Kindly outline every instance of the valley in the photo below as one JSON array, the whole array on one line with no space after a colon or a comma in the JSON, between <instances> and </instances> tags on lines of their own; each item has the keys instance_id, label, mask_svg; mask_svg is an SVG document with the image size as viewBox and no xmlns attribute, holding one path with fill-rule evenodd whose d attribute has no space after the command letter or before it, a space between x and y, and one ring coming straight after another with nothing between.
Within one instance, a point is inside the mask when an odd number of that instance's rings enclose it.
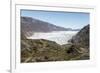
<instances>
[{"instance_id":1,"label":"valley","mask_svg":"<svg viewBox=\"0 0 100 73\"><path fill-rule=\"evenodd\" d=\"M89 50L89 24L85 26L81 29L64 28L64 27L57 26L53 24L36 19L28 17L21 17L21 63L28 63L41 62L58 61L64 61L81 60L88 60L90 59Z\"/></svg>"}]
</instances>

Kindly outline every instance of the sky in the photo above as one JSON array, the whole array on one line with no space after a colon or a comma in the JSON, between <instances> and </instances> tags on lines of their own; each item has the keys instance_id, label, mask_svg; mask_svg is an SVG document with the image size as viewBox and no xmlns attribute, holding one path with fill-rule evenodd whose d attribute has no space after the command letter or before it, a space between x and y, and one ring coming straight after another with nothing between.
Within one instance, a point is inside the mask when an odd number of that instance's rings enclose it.
<instances>
[{"instance_id":1,"label":"sky","mask_svg":"<svg viewBox=\"0 0 100 73\"><path fill-rule=\"evenodd\" d=\"M61 12L47 11L32 10L21 10L21 16L25 16L34 18L47 22L54 24L54 25L63 27L68 28L76 29L80 29L87 25L87 24L91 24L90 23L89 21L90 17L89 13L75 12Z\"/></svg>"}]
</instances>

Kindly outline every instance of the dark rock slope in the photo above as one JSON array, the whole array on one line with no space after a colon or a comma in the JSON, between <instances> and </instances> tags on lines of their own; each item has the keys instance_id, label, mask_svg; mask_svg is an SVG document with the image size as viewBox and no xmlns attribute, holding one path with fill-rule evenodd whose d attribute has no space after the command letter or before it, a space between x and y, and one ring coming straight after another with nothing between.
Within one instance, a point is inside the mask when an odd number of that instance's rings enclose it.
<instances>
[{"instance_id":1,"label":"dark rock slope","mask_svg":"<svg viewBox=\"0 0 100 73\"><path fill-rule=\"evenodd\" d=\"M68 31L66 30L72 30L70 28L66 28L57 26L53 24L46 22L36 19L29 17L21 17L21 32L25 33L24 34L29 36L32 35L33 32L45 32L58 31L66 31L64 30Z\"/></svg>"},{"instance_id":2,"label":"dark rock slope","mask_svg":"<svg viewBox=\"0 0 100 73\"><path fill-rule=\"evenodd\" d=\"M90 31L89 25L88 25L83 28L74 36L73 37L71 40L68 41L71 42L72 47L70 47L72 48L68 50L70 51L71 49L75 49L80 53L78 57L77 58L77 59L81 60L85 59L89 59L90 58L90 54L89 41L89 33L90 35L89 29ZM76 59L76 58L72 58L75 59Z\"/></svg>"},{"instance_id":3,"label":"dark rock slope","mask_svg":"<svg viewBox=\"0 0 100 73\"><path fill-rule=\"evenodd\" d=\"M72 43L83 48L89 49L89 33L90 35L89 29L89 25L86 26L79 31L71 40L70 39L71 43Z\"/></svg>"}]
</instances>

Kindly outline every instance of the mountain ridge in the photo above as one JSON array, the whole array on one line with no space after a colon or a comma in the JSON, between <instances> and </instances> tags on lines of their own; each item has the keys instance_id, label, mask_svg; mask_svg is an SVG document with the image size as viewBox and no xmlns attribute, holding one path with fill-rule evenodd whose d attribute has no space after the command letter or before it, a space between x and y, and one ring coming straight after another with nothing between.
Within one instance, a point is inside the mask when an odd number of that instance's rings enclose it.
<instances>
[{"instance_id":1,"label":"mountain ridge","mask_svg":"<svg viewBox=\"0 0 100 73\"><path fill-rule=\"evenodd\" d=\"M72 31L76 31L79 29L75 29L77 30L71 28L67 28L55 25L48 22L47 22L37 19L30 17L23 17L22 15L21 20L21 30L24 34L29 35L29 36L33 34L33 32L46 32L59 31L70 31L68 30Z\"/></svg>"}]
</instances>

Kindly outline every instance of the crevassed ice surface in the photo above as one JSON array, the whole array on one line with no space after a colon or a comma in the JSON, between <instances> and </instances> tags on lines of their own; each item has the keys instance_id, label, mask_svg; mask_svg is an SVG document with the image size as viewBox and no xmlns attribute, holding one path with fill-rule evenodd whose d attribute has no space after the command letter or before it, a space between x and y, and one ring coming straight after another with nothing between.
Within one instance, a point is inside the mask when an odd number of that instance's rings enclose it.
<instances>
[{"instance_id":1,"label":"crevassed ice surface","mask_svg":"<svg viewBox=\"0 0 100 73\"><path fill-rule=\"evenodd\" d=\"M72 38L78 31L55 31L46 33L41 32L33 33L33 35L29 37L26 38L31 39L44 39L52 41L54 41L59 44L61 45L69 43L68 42L68 40Z\"/></svg>"}]
</instances>

